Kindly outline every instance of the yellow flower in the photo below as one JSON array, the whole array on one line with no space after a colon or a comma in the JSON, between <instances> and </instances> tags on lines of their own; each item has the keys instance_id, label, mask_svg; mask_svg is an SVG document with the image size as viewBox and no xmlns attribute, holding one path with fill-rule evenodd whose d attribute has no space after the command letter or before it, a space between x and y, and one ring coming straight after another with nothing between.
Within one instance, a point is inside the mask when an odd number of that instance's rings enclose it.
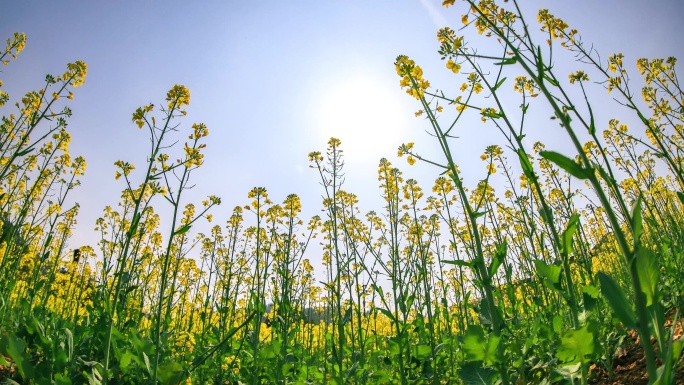
<instances>
[{"instance_id":1,"label":"yellow flower","mask_svg":"<svg viewBox=\"0 0 684 385\"><path fill-rule=\"evenodd\" d=\"M447 68L452 70L453 73L459 73L461 66L460 64L454 62L453 60L449 59L446 65Z\"/></svg>"},{"instance_id":2,"label":"yellow flower","mask_svg":"<svg viewBox=\"0 0 684 385\"><path fill-rule=\"evenodd\" d=\"M577 81L581 82L584 81L589 81L589 78L587 74L583 71L577 71L569 75L570 83L573 84Z\"/></svg>"},{"instance_id":3,"label":"yellow flower","mask_svg":"<svg viewBox=\"0 0 684 385\"><path fill-rule=\"evenodd\" d=\"M166 102L168 102L168 106L169 110L176 108L180 109L184 106L189 104L190 99L190 95L189 90L185 87L181 85L175 85L167 94Z\"/></svg>"},{"instance_id":4,"label":"yellow flower","mask_svg":"<svg viewBox=\"0 0 684 385\"><path fill-rule=\"evenodd\" d=\"M482 85L479 82L474 84L473 88L476 94L479 94L483 89Z\"/></svg>"}]
</instances>

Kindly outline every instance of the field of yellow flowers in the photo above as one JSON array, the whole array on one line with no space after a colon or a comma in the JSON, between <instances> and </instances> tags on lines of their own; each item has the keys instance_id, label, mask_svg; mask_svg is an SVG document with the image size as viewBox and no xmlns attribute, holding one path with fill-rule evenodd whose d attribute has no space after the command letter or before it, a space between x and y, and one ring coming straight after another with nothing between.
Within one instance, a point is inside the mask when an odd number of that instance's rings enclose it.
<instances>
[{"instance_id":1,"label":"field of yellow flowers","mask_svg":"<svg viewBox=\"0 0 684 385\"><path fill-rule=\"evenodd\" d=\"M80 207L64 204L85 170L85 159L69 155L68 102L86 78L86 63L70 63L62 74L46 76L43 89L28 92L0 124L0 379L11 384L402 384L516 384L589 383L613 377L616 357L636 339L649 384L671 384L682 379L680 314L684 305L684 94L675 71L676 59L639 59L635 65L643 84L637 97L621 53L611 54L605 62L568 24L542 9L533 23L523 17L514 3L501 7L491 0L469 1L462 17L465 28L476 29L482 39L497 39L499 51L482 52L449 27L438 31L439 54L461 87L435 90L417 62L399 55L395 64L399 84L417 105L442 153L424 154L411 142L397 150L409 163L430 162L440 176L429 186L421 187L385 158L378 163L378 186L385 205L362 214L357 195L345 190L342 144L333 137L325 150L308 154L313 175L321 181L323 215L301 218L302 203L296 194L274 203L265 188L254 188L226 220L211 217L221 198L209 196L201 202L187 203L193 171L202 166L209 130L204 124L183 122L191 92L181 84L172 87L161 104L140 106L131 119L152 141L146 164L115 163L122 190L119 204L106 207L96 225L100 237L95 247L67 248ZM489 146L469 167L481 167L482 180L469 190L454 159L454 127L473 122L482 130L498 132L502 144ZM547 126L568 140L565 154L547 150L527 125L541 114L551 117ZM26 35L16 32L0 55L4 65L12 64L26 44ZM558 75L551 60L564 51L576 59L577 71ZM615 117L603 128L593 119L597 106L636 124L630 127ZM192 229L200 220L218 223L206 235ZM160 226L160 210L169 213L172 227ZM310 247L324 263L315 274ZM0 107L6 108L10 96L0 90Z\"/></svg>"}]
</instances>

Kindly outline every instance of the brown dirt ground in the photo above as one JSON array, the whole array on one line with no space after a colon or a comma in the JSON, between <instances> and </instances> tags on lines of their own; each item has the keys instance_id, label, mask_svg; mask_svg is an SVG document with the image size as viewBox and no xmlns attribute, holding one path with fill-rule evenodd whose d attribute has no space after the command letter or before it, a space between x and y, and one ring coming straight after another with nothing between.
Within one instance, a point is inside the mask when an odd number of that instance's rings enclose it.
<instances>
[{"instance_id":1,"label":"brown dirt ground","mask_svg":"<svg viewBox=\"0 0 684 385\"><path fill-rule=\"evenodd\" d=\"M630 338L626 340L623 347L618 351L613 364L613 378L610 378L607 370L593 365L590 369L591 377L590 384L629 385L648 385L647 370L643 350L640 345L638 336L633 330L628 333ZM675 385L684 385L684 357L680 357L677 373L675 379ZM678 339L683 336L684 320L680 320L674 331L674 339ZM670 319L666 326L670 327L672 322Z\"/></svg>"}]
</instances>

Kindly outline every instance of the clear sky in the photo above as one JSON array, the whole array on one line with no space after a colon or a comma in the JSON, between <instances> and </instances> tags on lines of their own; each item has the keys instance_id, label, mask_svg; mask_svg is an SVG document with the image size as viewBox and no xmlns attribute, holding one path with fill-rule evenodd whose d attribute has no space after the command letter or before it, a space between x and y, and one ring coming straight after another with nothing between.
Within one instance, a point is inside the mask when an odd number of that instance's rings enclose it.
<instances>
[{"instance_id":1,"label":"clear sky","mask_svg":"<svg viewBox=\"0 0 684 385\"><path fill-rule=\"evenodd\" d=\"M380 202L376 170L379 158L386 157L403 169L407 178L414 177L428 192L439 170L431 167L409 166L395 155L400 143L414 141L422 154L436 149L424 131L429 123L412 115L420 106L400 89L393 64L398 54L408 55L424 68L426 78L441 88L457 88L463 80L454 80L437 53L436 31L443 26L461 27L462 2L446 10L440 0L174 1L148 0L126 1L72 1L0 0L0 37L6 39L14 31L27 33L27 47L18 60L2 70L3 88L15 102L27 91L40 88L46 73L61 74L69 61L84 60L89 66L85 85L76 90L69 127L72 137L71 154L85 156L88 165L82 186L72 195L81 205L79 223L71 247L86 243L96 246L92 230L105 205L116 205L123 183L114 181L114 162L120 158L142 167L148 146L147 135L130 121L136 107L151 102L160 104L173 84L183 84L191 90L191 103L183 123L188 130L192 122L204 122L210 131L204 166L194 174L196 203L208 193L220 196L224 203L213 214L222 224L234 206L247 204L247 192L254 186L265 186L276 203L294 192L302 198L305 219L320 212L322 191L316 172L308 168L307 154L313 150L324 151L329 136L341 137L347 163L347 190L359 195L364 210L379 209ZM523 1L530 22L535 22L536 9L543 6L579 30L586 42L593 42L604 58L614 52L623 52L629 69L635 70L635 58L676 56L684 61L684 51L679 24L684 13L684 2L677 0L638 1L634 0ZM495 135L459 131L460 140L454 143L461 168L467 172L467 160L477 162L486 145L501 142ZM13 112L11 103L2 108L1 115Z\"/></svg>"}]
</instances>

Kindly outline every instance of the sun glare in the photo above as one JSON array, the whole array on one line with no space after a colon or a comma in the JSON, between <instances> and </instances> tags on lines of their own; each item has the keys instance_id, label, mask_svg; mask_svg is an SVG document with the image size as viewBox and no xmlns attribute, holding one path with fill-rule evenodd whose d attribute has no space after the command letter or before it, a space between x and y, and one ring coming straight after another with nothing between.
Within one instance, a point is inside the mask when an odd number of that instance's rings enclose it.
<instances>
[{"instance_id":1,"label":"sun glare","mask_svg":"<svg viewBox=\"0 0 684 385\"><path fill-rule=\"evenodd\" d=\"M359 76L341 81L330 86L319 99L319 104L315 126L319 135L325 140L331 137L339 138L342 142L342 147L349 162L367 162L390 156L396 152L396 148L400 145L407 130L408 123L406 111L402 111L401 103L399 99L402 95L398 88L394 90L369 77Z\"/></svg>"}]
</instances>

